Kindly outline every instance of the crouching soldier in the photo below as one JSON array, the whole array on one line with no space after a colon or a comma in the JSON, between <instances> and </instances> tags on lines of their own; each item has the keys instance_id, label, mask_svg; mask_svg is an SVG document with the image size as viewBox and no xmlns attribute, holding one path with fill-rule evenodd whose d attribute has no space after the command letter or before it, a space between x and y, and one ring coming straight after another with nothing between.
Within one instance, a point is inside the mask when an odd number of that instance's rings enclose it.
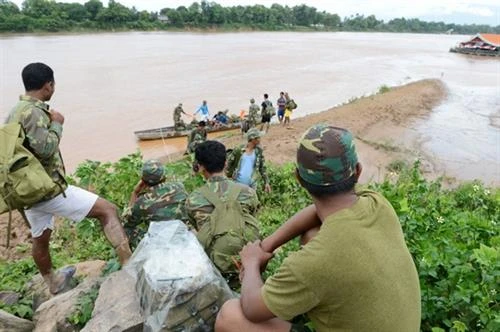
<instances>
[{"instance_id":1,"label":"crouching soldier","mask_svg":"<svg viewBox=\"0 0 500 332\"><path fill-rule=\"evenodd\" d=\"M158 160L149 160L144 163L142 170L142 177L132 193L129 204L129 208L125 215L126 221L124 227L129 237L132 249L136 247L148 229L150 222L155 221L180 220L187 222L187 215L185 211L185 202L187 194L182 183L166 181L164 174L166 173L163 166Z\"/></svg>"},{"instance_id":2,"label":"crouching soldier","mask_svg":"<svg viewBox=\"0 0 500 332\"><path fill-rule=\"evenodd\" d=\"M198 145L195 151L195 161L198 166L198 172L208 181L205 185L191 193L186 202L186 207L189 219L196 226L198 239L211 259L229 282L230 286L234 287L239 284L238 280L239 268L239 252L248 241L256 241L259 237L259 227L254 216L257 211L259 203L256 193L252 188L235 182L227 178L224 174L224 168L226 160L226 149L222 143L215 141L207 141Z\"/></svg>"}]
</instances>

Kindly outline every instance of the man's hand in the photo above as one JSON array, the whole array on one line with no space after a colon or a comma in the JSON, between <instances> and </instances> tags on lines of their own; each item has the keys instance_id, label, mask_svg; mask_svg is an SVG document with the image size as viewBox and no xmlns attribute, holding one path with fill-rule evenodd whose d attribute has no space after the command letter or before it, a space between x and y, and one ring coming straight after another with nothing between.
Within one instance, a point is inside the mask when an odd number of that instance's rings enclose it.
<instances>
[{"instance_id":1,"label":"man's hand","mask_svg":"<svg viewBox=\"0 0 500 332\"><path fill-rule=\"evenodd\" d=\"M270 193L272 191L271 187L269 183L266 183L264 188L265 192Z\"/></svg>"},{"instance_id":2,"label":"man's hand","mask_svg":"<svg viewBox=\"0 0 500 332\"><path fill-rule=\"evenodd\" d=\"M56 122L61 124L61 126L64 122L64 116L60 113L54 110L50 110L50 117L52 122Z\"/></svg>"},{"instance_id":3,"label":"man's hand","mask_svg":"<svg viewBox=\"0 0 500 332\"><path fill-rule=\"evenodd\" d=\"M147 185L146 184L142 179L136 184L135 188L134 186L134 191L132 191L136 194L139 194L141 191L145 189Z\"/></svg>"},{"instance_id":4,"label":"man's hand","mask_svg":"<svg viewBox=\"0 0 500 332\"><path fill-rule=\"evenodd\" d=\"M240 253L241 261L244 269L250 269L255 266L258 266L261 271L262 269L273 256L273 253L270 253L263 250L260 245L261 241L257 239L257 241L248 244L244 246Z\"/></svg>"}]
</instances>

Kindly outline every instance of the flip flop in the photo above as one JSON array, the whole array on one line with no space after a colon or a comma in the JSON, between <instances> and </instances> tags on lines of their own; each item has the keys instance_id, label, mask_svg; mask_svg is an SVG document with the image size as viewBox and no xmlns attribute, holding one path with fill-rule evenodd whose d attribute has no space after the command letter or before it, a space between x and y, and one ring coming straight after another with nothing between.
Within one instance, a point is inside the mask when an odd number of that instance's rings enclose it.
<instances>
[{"instance_id":1,"label":"flip flop","mask_svg":"<svg viewBox=\"0 0 500 332\"><path fill-rule=\"evenodd\" d=\"M67 266L63 268L62 268L57 271L56 270L57 275L63 275L63 281L57 286L55 290L49 289L52 294L54 295L62 293L67 291L73 288L71 284L72 279L73 281L73 276L76 271L76 267L72 266Z\"/></svg>"}]
</instances>

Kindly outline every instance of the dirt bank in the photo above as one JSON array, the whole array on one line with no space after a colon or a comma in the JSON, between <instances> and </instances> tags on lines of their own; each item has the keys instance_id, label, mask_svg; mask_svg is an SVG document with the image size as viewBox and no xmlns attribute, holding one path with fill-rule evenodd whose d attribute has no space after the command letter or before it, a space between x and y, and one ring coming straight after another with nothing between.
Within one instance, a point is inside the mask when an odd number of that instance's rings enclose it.
<instances>
[{"instance_id":1,"label":"dirt bank","mask_svg":"<svg viewBox=\"0 0 500 332\"><path fill-rule=\"evenodd\" d=\"M446 95L446 90L442 82L438 80L423 80L403 86L393 88L385 93L359 99L346 105L335 107L329 110L299 118L292 118L292 129L288 129L278 125L273 125L267 134L262 139L266 159L271 163L281 164L294 161L297 142L303 132L312 125L319 122L326 122L333 125L346 128L353 132L357 138L357 147L360 160L363 165L362 183L372 180L381 180L387 172L386 168L391 162L401 160L412 162L417 157L423 160L424 167L430 177L438 175L439 170L422 154L417 143L417 137L412 133L411 124L416 118L425 118L435 106L439 104ZM29 231L19 215L15 214L11 232L11 249L5 249L6 242L7 214L0 216L0 259L11 259L29 255L30 249L30 238ZM242 137L238 134L220 139L229 147L243 143ZM165 162L181 157L181 153L164 159ZM301 111L300 106L295 112L295 116L299 115ZM16 246L24 243L28 246Z\"/></svg>"},{"instance_id":2,"label":"dirt bank","mask_svg":"<svg viewBox=\"0 0 500 332\"><path fill-rule=\"evenodd\" d=\"M363 166L362 183L371 180L381 180L386 173L386 168L391 162L402 160L410 162L418 158L423 161L424 169L431 177L440 171L420 151L417 140L411 129L412 122L417 118L424 118L446 97L446 88L440 80L423 80L402 86L391 88L388 92L358 99L348 104L332 108L326 111L294 119L292 118L292 130L278 125L273 125L267 134L262 139L266 159L271 162L279 164L294 161L297 142L304 131L315 123L324 122L349 129L357 138L356 144L361 162ZM229 148L242 142L240 135L222 139ZM300 114L301 108L297 108L294 115Z\"/></svg>"}]
</instances>

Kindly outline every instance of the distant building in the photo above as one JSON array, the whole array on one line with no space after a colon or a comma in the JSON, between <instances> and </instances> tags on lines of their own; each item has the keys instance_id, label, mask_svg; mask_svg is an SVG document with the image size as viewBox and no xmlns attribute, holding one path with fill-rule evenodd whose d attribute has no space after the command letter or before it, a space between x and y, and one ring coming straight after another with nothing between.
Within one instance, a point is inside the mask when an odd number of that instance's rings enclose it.
<instances>
[{"instance_id":1,"label":"distant building","mask_svg":"<svg viewBox=\"0 0 500 332\"><path fill-rule=\"evenodd\" d=\"M477 34L469 40L464 42L459 43L457 47L450 49L451 52L455 52L459 53L477 55L496 56L500 56L500 34Z\"/></svg>"},{"instance_id":2,"label":"distant building","mask_svg":"<svg viewBox=\"0 0 500 332\"><path fill-rule=\"evenodd\" d=\"M169 23L169 19L168 16L164 15L159 15L158 18L159 21L163 23Z\"/></svg>"}]
</instances>

